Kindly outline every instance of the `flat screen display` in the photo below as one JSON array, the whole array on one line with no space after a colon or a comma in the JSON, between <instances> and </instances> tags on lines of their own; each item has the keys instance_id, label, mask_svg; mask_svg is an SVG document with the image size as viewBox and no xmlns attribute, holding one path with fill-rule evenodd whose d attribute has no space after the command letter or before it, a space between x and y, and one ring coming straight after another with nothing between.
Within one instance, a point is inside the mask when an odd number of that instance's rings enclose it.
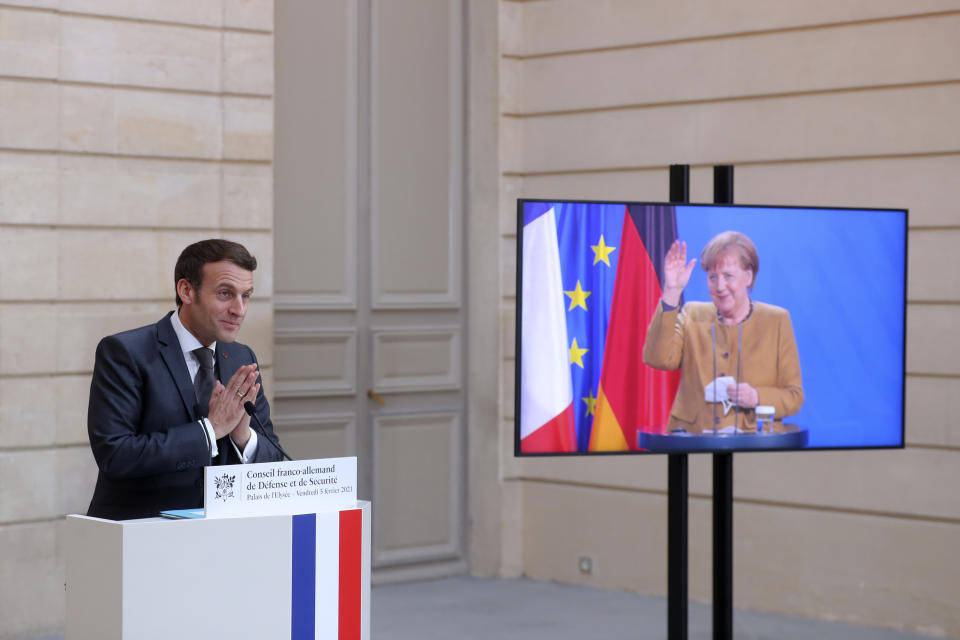
<instances>
[{"instance_id":1,"label":"flat screen display","mask_svg":"<svg viewBox=\"0 0 960 640\"><path fill-rule=\"evenodd\" d=\"M516 339L515 450L516 455L570 455L857 448L895 448L904 446L905 317L906 310L907 210L549 200L518 200L518 257Z\"/></svg>"}]
</instances>

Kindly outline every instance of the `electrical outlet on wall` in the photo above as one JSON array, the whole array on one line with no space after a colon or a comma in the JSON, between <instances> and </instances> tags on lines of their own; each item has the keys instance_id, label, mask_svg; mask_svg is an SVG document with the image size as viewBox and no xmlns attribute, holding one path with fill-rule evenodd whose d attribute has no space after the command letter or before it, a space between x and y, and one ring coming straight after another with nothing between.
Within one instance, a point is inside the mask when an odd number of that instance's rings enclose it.
<instances>
[{"instance_id":1,"label":"electrical outlet on wall","mask_svg":"<svg viewBox=\"0 0 960 640\"><path fill-rule=\"evenodd\" d=\"M578 564L579 568L581 574L589 575L593 575L593 568L594 564L592 556L580 556L578 560Z\"/></svg>"}]
</instances>

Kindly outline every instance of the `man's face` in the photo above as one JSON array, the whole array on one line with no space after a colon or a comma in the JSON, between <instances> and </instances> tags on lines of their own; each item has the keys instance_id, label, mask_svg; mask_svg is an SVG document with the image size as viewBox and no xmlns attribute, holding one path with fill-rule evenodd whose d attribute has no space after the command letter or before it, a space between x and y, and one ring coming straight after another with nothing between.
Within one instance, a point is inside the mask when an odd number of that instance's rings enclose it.
<instances>
[{"instance_id":1,"label":"man's face","mask_svg":"<svg viewBox=\"0 0 960 640\"><path fill-rule=\"evenodd\" d=\"M177 290L183 303L179 313L183 325L206 347L213 342L234 342L246 313L248 301L253 291L253 273L229 261L210 262L203 266L200 288L195 288L184 278L177 283Z\"/></svg>"}]
</instances>

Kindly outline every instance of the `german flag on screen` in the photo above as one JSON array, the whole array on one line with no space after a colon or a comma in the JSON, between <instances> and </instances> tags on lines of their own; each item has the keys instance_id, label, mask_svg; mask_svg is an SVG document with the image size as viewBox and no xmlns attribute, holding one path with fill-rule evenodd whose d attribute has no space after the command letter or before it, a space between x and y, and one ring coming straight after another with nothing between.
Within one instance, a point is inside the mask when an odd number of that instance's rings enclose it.
<instances>
[{"instance_id":1,"label":"german flag on screen","mask_svg":"<svg viewBox=\"0 0 960 640\"><path fill-rule=\"evenodd\" d=\"M677 236L676 214L673 206L634 205L625 207L615 284L606 337L603 362L594 418L589 443L589 451L637 450L637 431L660 433L665 431L671 408L679 382L680 371L666 372L653 369L642 363L642 353L649 323L662 294L661 279L664 256Z\"/></svg>"}]
</instances>

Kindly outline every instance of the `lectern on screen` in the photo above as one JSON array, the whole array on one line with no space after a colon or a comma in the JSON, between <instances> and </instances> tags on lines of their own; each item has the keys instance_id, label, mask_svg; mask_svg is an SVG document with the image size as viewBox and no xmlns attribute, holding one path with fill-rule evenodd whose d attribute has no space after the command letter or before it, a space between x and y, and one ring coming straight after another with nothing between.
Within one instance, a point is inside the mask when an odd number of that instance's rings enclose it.
<instances>
[{"instance_id":1,"label":"lectern on screen","mask_svg":"<svg viewBox=\"0 0 960 640\"><path fill-rule=\"evenodd\" d=\"M907 210L546 200L518 200L515 432L515 455L576 455L861 448L900 448L904 446L905 321ZM685 265L697 260L676 306L664 304L665 258L676 240L686 249ZM743 308L747 317L723 317L722 311ZM704 256L712 268L701 268ZM701 255L710 243L712 254Z\"/></svg>"}]
</instances>

